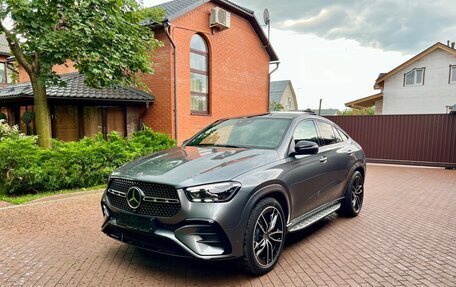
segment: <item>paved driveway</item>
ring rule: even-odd
[[[219,262],[209,263],[152,254],[114,241],[100,232],[102,218],[99,206],[100,192],[17,207],[0,209],[0,285],[71,285],[126,285],[166,286],[170,285],[247,286],[312,286],[316,285],[389,286],[415,285],[430,286],[456,286],[456,171],[451,170],[369,165],[366,187],[365,205],[361,215],[353,219],[338,218],[334,215],[304,231],[289,237],[283,255],[275,269],[264,277],[256,278],[242,274],[233,263]]]

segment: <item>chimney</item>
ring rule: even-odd
[[[455,42],[452,42],[451,44],[451,48],[454,49],[455,47]]]

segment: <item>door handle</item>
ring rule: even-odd
[[[353,151],[351,150],[349,150],[345,153],[349,156],[351,156],[353,153]]]
[[[322,156],[320,159],[321,164],[322,163],[326,163],[327,161],[327,157],[326,156]]]

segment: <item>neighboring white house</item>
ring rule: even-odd
[[[437,43],[422,52],[389,72],[380,74],[374,85],[375,89],[381,89],[380,93],[364,98],[353,101],[345,104],[346,106],[355,108],[362,107],[369,107],[375,105],[376,114],[435,114],[448,113],[448,107],[456,104],[456,51],[453,46],[446,45],[441,43]]]
[[[270,83],[270,103],[274,102],[283,106],[286,111],[293,111],[298,110],[296,95],[292,84],[290,80],[286,80],[282,81],[274,81]]]

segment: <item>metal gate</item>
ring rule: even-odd
[[[428,115],[386,115],[364,116],[327,116],[328,119],[334,122],[350,134],[351,137],[361,144],[365,152],[369,162],[391,163],[404,164],[434,166],[456,168],[456,115],[448,114],[430,114]]]

